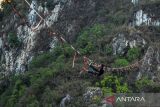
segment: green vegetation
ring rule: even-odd
[[[99,96],[94,96],[92,100],[95,104],[100,104],[102,100]]]
[[[90,85],[89,84],[88,82],[84,80],[78,81],[80,80],[76,80],[74,81],[70,80],[72,75],[77,74],[77,72],[75,71],[71,73],[71,65],[72,57],[70,56],[72,52],[67,45],[64,45],[64,47],[58,46],[52,51],[54,52],[48,52],[44,54],[42,54],[32,59],[34,60],[29,64],[29,71],[26,73],[22,75],[12,76],[9,78],[4,80],[7,82],[2,82],[5,84],[0,84],[0,106],[7,107],[17,107],[22,106],[31,107],[35,107],[44,106],[42,107],[58,106],[62,98],[67,92],[76,96],[83,92],[81,91],[77,92],[77,90],[82,90],[82,87],[86,87]],[[68,88],[73,88],[74,86],[75,90],[71,90]],[[67,83],[66,79],[68,79]]]
[[[95,24],[93,27],[85,29],[86,30],[83,30],[79,37],[77,41],[77,46],[79,47],[82,54],[90,54],[94,52],[95,52],[97,43],[97,38],[100,38],[104,36],[105,32],[105,26],[100,24]]]
[[[47,86],[45,84],[51,80],[51,78],[55,75],[58,70],[56,69],[60,68],[65,65],[64,64],[62,61],[61,63],[57,61],[56,60],[56,65],[55,65],[50,68],[49,67],[45,68],[39,68],[37,67],[38,65],[39,64],[42,64],[43,65],[41,61],[40,59],[45,57],[44,62],[47,62],[50,54],[46,54],[48,55],[44,55],[44,57],[40,56],[40,58],[36,57],[39,59],[38,62],[37,60],[38,64],[36,64],[32,62],[33,65],[31,67],[37,68],[33,71],[31,73],[31,71],[27,73],[23,76],[24,75],[19,75],[15,77],[12,78],[12,81],[10,81],[10,85],[8,87],[8,91],[3,92],[1,92],[5,90],[3,89],[2,91],[2,88],[0,93],[2,93],[0,99],[0,104],[1,104],[6,107],[16,107],[22,103],[17,101],[19,101],[22,100],[27,107],[37,107],[39,106],[36,106],[40,104],[38,99],[38,95],[40,95],[43,90],[43,87]],[[47,97],[42,97],[43,99],[44,100],[49,102],[49,101],[51,97],[48,96],[46,96],[49,92],[50,94],[49,95],[53,95],[52,97],[55,98],[53,97],[55,96],[48,91],[49,89],[48,87],[44,92],[42,96],[45,96]],[[57,66],[60,64],[58,63],[63,64],[61,67]],[[44,99],[44,98],[48,98],[49,99]],[[5,97],[6,99],[2,98]],[[25,98],[25,99],[23,98],[24,96]]]
[[[111,55],[113,52],[113,51],[112,47],[108,45],[106,48],[106,50],[105,50],[107,55]]]
[[[153,83],[154,82],[147,77],[143,77],[142,79],[136,81],[135,85],[137,89],[138,93],[139,92],[146,89],[150,87],[152,87]]]
[[[19,47],[21,43],[20,42],[18,39],[18,38],[15,33],[10,33],[9,32],[8,37],[9,46],[13,48]]]
[[[130,62],[136,59],[140,56],[140,49],[138,48],[133,48],[129,49],[129,50],[127,54],[127,58],[129,62],[130,60]]]
[[[125,14],[121,13],[119,13],[115,15],[109,15],[108,18],[110,22],[110,23],[114,23],[116,25],[123,25],[127,19],[127,14],[125,17]]]
[[[101,80],[100,85],[102,88],[104,95],[108,93],[127,93],[131,91],[129,89],[127,83],[124,83],[124,79],[122,77],[112,76],[107,76],[109,75],[105,76],[103,80]]]
[[[125,59],[117,58],[119,59],[116,59],[113,65],[115,67],[122,67],[130,65],[129,64],[129,62]]]
[[[138,48],[130,48],[127,53],[127,55],[122,57],[123,56],[117,56],[117,57],[112,65],[114,67],[124,67],[129,65],[129,62],[131,62],[139,58],[141,53],[140,54],[140,49]]]

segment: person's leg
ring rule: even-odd
[[[98,76],[97,74],[98,77],[102,75],[104,73],[100,72],[99,72]]]
[[[100,76],[104,74],[104,70],[100,70],[97,76]]]
[[[93,74],[94,74],[94,71],[88,70],[88,73]]]
[[[96,75],[98,74],[97,69],[96,70],[93,66],[89,66],[88,74],[89,73]]]
[[[99,71],[92,65],[90,65],[90,67],[95,75],[99,73]]]

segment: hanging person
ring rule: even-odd
[[[89,64],[88,73],[90,73],[97,76],[98,77],[104,74],[105,70],[105,65],[103,64],[98,64],[100,65],[95,64],[91,64],[90,66]]]
[[[104,64],[99,64],[98,66],[95,62],[94,64],[93,61],[89,59],[85,56],[83,58],[83,66],[81,72],[80,73],[81,75],[83,71],[84,72],[90,73],[94,75],[100,76],[104,73],[105,69],[105,68]]]

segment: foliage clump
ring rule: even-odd
[[[100,24],[95,24],[93,27],[89,28],[88,28],[84,30],[83,31],[80,35],[77,41],[77,46],[79,47],[82,54],[89,54],[93,53],[96,49],[97,39],[103,37],[105,33],[105,26]]]
[[[138,48],[133,48],[129,49],[129,50],[127,54],[127,58],[129,62],[130,60],[130,62],[138,58],[139,58],[140,54],[140,49]]]
[[[101,80],[100,85],[102,88],[104,95],[108,93],[127,93],[131,91],[129,89],[127,83],[125,83],[123,78],[122,77],[114,76],[110,75],[112,76],[106,76],[102,79],[104,80]]]
[[[149,78],[145,76],[146,77],[143,77],[139,80],[136,81],[135,85],[138,92],[146,89],[149,87],[152,87],[153,83],[153,81],[149,79]]]
[[[16,34],[14,33],[10,33],[9,32],[8,37],[9,46],[13,48],[19,47],[21,44]]]
[[[129,63],[126,59],[122,58],[117,58],[119,59],[116,59],[113,65],[115,67],[124,67],[129,65]]]

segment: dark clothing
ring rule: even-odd
[[[99,71],[92,65],[90,65],[89,68],[88,73],[95,74],[96,75]]]
[[[104,74],[104,65],[101,66],[100,70],[96,69],[93,65],[90,65],[89,68],[88,73],[95,74],[93,75],[102,76],[100,75]]]
[[[104,72],[103,66],[99,71],[98,75],[96,76],[100,76],[105,73]]]

